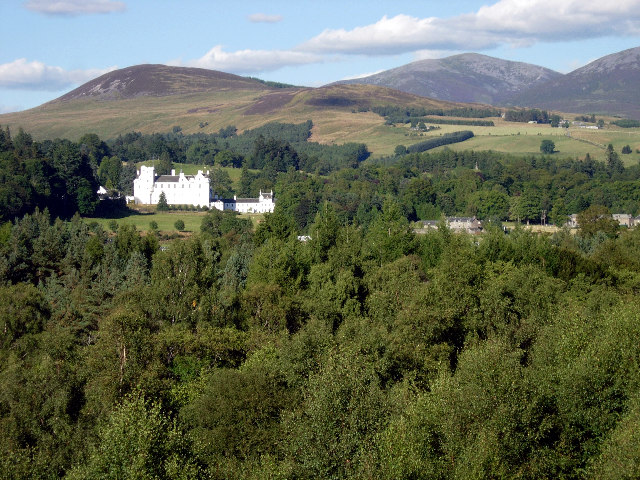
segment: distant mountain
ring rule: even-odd
[[[422,96],[443,100],[458,102],[473,102],[497,105],[504,103],[510,98],[522,91],[554,79],[561,78],[562,74],[542,67],[525,63],[509,61],[473,53],[466,53],[441,59],[419,61],[363,78],[342,81],[336,83],[379,85]]]
[[[112,71],[86,83],[53,101],[60,102],[82,99],[99,99],[103,100],[128,99],[144,96],[164,96],[197,93],[225,89],[237,89],[262,90],[270,88],[266,83],[259,80],[207,69],[168,66],[155,64],[143,64]]]
[[[568,112],[620,115],[640,120],[640,46],[603,57],[566,75],[554,78],[545,83],[537,85],[510,98],[507,103],[523,106],[531,106]]]
[[[366,77],[336,82],[342,84],[367,84],[384,86],[417,95],[454,102],[473,102],[490,104],[498,106],[514,106],[533,107],[566,112],[618,115],[640,120],[640,47],[638,47],[603,57],[566,75],[538,66],[525,63],[508,61],[473,53],[468,53],[435,60],[423,60]]]

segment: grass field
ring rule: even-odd
[[[115,220],[119,226],[126,225],[134,225],[138,231],[149,231],[151,221],[157,222],[159,231],[164,232],[169,232],[176,231],[174,224],[177,220],[183,220],[185,224],[185,231],[194,232],[199,232],[202,219],[206,214],[206,212],[140,212],[136,212],[129,215],[113,219],[98,218],[90,217],[84,218],[85,222],[90,223],[94,221],[101,225],[106,231],[110,230],[110,223]]]
[[[208,212],[181,211],[157,212],[153,207],[143,207],[134,209],[115,218],[107,218],[85,217],[84,220],[87,223],[96,222],[101,225],[105,231],[111,231],[110,224],[115,220],[118,226],[127,225],[134,225],[138,231],[146,232],[151,230],[150,223],[154,220],[158,225],[158,230],[165,233],[177,231],[174,225],[177,220],[182,220],[185,225],[184,232],[200,232],[200,226],[203,218]],[[241,217],[250,219],[252,221],[254,228],[264,219],[263,214],[242,214]]]
[[[449,148],[453,150],[490,150],[520,155],[541,155],[540,146],[542,140],[547,139],[552,140],[556,147],[556,156],[578,158],[584,158],[588,152],[592,158],[605,162],[607,146],[610,142],[626,166],[638,164],[640,160],[640,154],[636,152],[640,147],[640,128],[630,129],[624,129],[613,126],[608,126],[601,130],[591,130],[572,127],[568,129],[560,128],[553,128],[548,125],[534,125],[509,123],[493,119],[497,122],[495,127],[474,127],[443,125],[441,129],[434,132],[435,135],[461,130],[473,130],[475,137],[466,141],[440,148]],[[408,127],[395,127],[406,129],[405,146],[427,139],[427,136],[419,137],[411,133]],[[632,148],[633,153],[625,155],[619,153],[626,144]]]

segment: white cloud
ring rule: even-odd
[[[436,59],[438,59],[453,55],[460,53],[464,53],[463,51],[443,50],[420,50],[413,52],[414,61]]]
[[[375,75],[384,71],[386,70],[377,70],[377,71],[366,73],[357,74],[345,77],[344,77],[340,80],[352,80],[364,78]]]
[[[25,109],[23,107],[15,105],[6,105],[0,104],[0,114],[17,112]]]
[[[248,16],[249,22],[256,23],[277,23],[282,21],[283,19],[282,15],[270,15],[262,13],[257,13]]]
[[[49,15],[55,15],[68,16],[92,14],[100,14],[124,11],[126,7],[124,2],[109,0],[30,0],[25,3],[25,7],[32,11]]]
[[[482,31],[492,31],[496,33],[534,41],[553,40],[572,40],[578,38],[591,38],[606,35],[631,35],[639,33],[637,22],[640,18],[640,0],[618,0],[614,2],[575,0],[565,0],[560,2],[553,0],[502,0],[493,5],[481,7],[474,16],[474,27]]]
[[[225,52],[222,46],[218,45],[209,50],[203,57],[184,63],[188,66],[219,70],[227,72],[244,74],[271,71],[288,66],[312,64],[321,62],[322,58],[315,54],[297,51],[277,50],[268,51],[264,50],[242,50],[234,52]],[[172,62],[175,64],[180,64],[183,62]]]
[[[640,33],[640,0],[618,0],[614,2],[579,0],[502,0],[490,6],[483,6],[476,12],[449,18],[439,18],[435,17],[419,18],[407,15],[385,16],[375,23],[348,30],[342,29],[326,30],[300,46],[298,50],[320,53],[377,54],[393,54],[421,50],[457,50],[461,51],[489,49],[501,45],[521,46],[546,41],[557,41],[599,37],[636,35]]]
[[[112,67],[105,69],[71,70],[67,71],[60,67],[56,66],[50,66],[38,61],[31,61],[21,58],[9,63],[0,64],[0,88],[30,90],[59,91],[66,88],[83,83],[116,68]]]
[[[326,53],[331,52],[363,54],[394,54],[424,49],[464,49],[470,41],[465,34],[451,28],[450,22],[439,18],[431,17],[422,19],[402,14],[394,17],[385,16],[374,24],[356,28],[349,31],[343,29],[337,30],[327,30],[300,46],[301,50]],[[476,33],[474,40],[475,48],[488,48],[496,45],[495,36],[486,34]]]

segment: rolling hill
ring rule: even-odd
[[[53,101],[52,103],[66,102],[83,99],[107,100],[130,99],[142,96],[161,96],[180,95],[228,89],[264,90],[273,88],[258,80],[217,71],[198,68],[180,68],[154,64],[147,64],[128,67],[107,73],[86,83]]]
[[[30,110],[0,115],[0,126],[9,126],[14,133],[21,127],[37,140],[52,139],[58,137],[76,140],[86,133],[96,133],[104,140],[135,131],[143,133],[168,132],[178,126],[184,134],[213,133],[232,124],[241,131],[259,127],[270,122],[299,123],[313,120],[312,141],[328,144],[365,143],[374,156],[390,155],[398,145],[410,145],[423,140],[423,136],[435,136],[462,130],[460,125],[441,125],[432,133],[413,132],[408,125],[385,125],[385,119],[370,110],[377,106],[450,110],[487,105],[463,103],[434,99],[374,84],[333,84],[318,88],[288,86],[210,70],[159,65],[140,65],[114,71],[97,78],[54,100]],[[534,67],[472,54],[449,57],[447,68],[430,63],[433,73],[430,77],[453,75],[455,62],[468,75],[457,82],[449,76],[447,91],[471,92],[467,98],[484,98],[492,92],[496,101],[505,97],[497,93],[522,89],[514,98],[518,104],[576,113],[624,112],[627,116],[640,118],[640,94],[632,86],[638,85],[638,48],[603,58],[566,76]],[[539,151],[540,134],[553,139],[562,153],[583,157],[587,152],[594,158],[601,158],[605,144],[612,143],[618,149],[630,143],[634,150],[640,148],[637,132],[619,132],[610,127],[605,131],[575,130],[568,137],[562,129],[551,129],[548,125],[525,126],[493,117],[494,126],[463,127],[474,131],[475,137],[456,147],[534,154]],[[529,81],[540,82],[550,76],[535,93],[524,93],[524,85]]]
[[[460,104],[430,99],[383,87],[367,85],[334,85],[317,88],[275,86],[267,82],[210,70],[156,65],[140,65],[110,72],[89,82],[50,102],[26,111],[0,115],[0,125],[7,125],[16,132],[20,126],[38,139],[61,137],[76,139],[89,131],[105,139],[133,131],[148,133],[169,131],[177,125],[186,133],[211,133],[229,125],[235,125],[240,131],[260,126],[272,121],[301,122],[311,119],[314,123],[313,140],[326,143],[365,142],[376,148],[384,122],[383,118],[369,111],[372,106],[391,105],[449,109],[459,107]]]
[[[473,53],[467,53],[439,59],[422,60],[366,77],[338,82],[342,84],[364,84],[384,86],[417,95],[455,102],[474,102],[494,105],[504,103],[514,95],[531,87],[562,76],[559,72],[526,63],[509,61]]]

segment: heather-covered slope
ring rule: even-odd
[[[225,89],[233,89],[264,90],[267,86],[258,80],[207,69],[178,67],[145,64],[128,67],[110,72],[86,83],[55,100],[55,102],[83,99],[128,99],[143,96],[163,96],[196,93]]]

